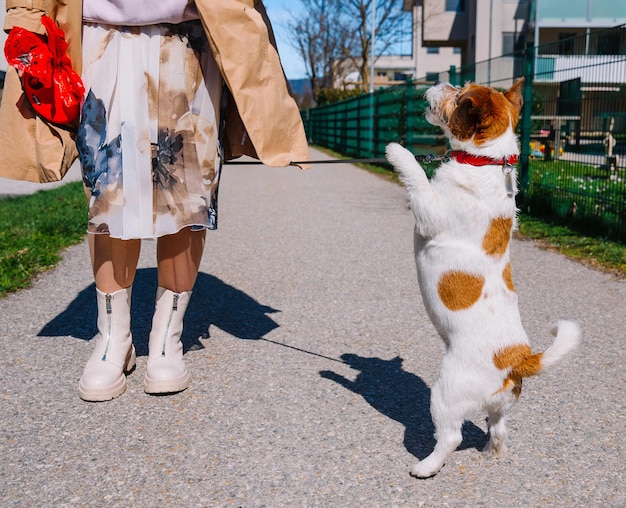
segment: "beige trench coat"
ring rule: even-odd
[[[220,71],[229,91],[225,133],[222,142],[226,161],[247,154],[270,166],[286,166],[292,162],[309,160],[307,141],[297,104],[291,95],[279,58],[273,33],[264,6],[260,0],[196,0],[196,5]],[[9,30],[14,26],[21,26],[32,31],[43,30],[39,21],[42,11],[55,19],[66,35],[69,55],[77,72],[81,71],[82,0],[6,0],[7,12],[4,29]],[[4,136],[3,125],[8,124],[0,117],[0,136]],[[0,176],[4,176],[11,168],[0,168]]]

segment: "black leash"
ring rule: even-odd
[[[333,159],[321,160],[299,161],[292,161],[289,165],[296,166],[307,164],[334,164],[338,163],[355,164],[363,163],[380,164],[389,164],[386,158],[353,158],[351,159]],[[427,164],[438,161],[448,159],[448,154],[442,155],[426,154],[428,155],[416,155],[414,156],[416,160]],[[232,160],[224,162],[224,164],[233,165],[259,165],[264,164],[260,161],[242,161]]]

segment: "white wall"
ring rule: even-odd
[[[0,30],[0,48],[2,48],[2,51],[0,51],[0,70],[6,71],[7,67],[7,63],[4,54],[4,45],[6,40],[7,34],[2,30]],[[5,17],[6,9],[6,3],[4,0],[2,3],[2,7],[0,10],[0,20],[1,26],[3,26]]]

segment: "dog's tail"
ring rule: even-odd
[[[549,368],[558,362],[562,358],[576,348],[580,340],[581,330],[576,322],[564,320],[560,320],[552,327],[551,332],[555,337],[553,344],[541,354],[541,364],[542,368]]]
[[[408,150],[397,143],[389,143],[386,148],[386,158],[398,173],[400,179],[410,193],[415,190],[422,190],[430,185],[425,173],[413,154]]]
[[[561,320],[554,325],[551,330],[555,338],[553,344],[541,353],[532,354],[529,346],[515,346],[503,349],[494,355],[494,363],[499,369],[509,371],[503,390],[511,388],[517,397],[521,391],[521,382],[523,378],[535,375],[557,363],[560,359],[573,350],[577,345],[580,339],[580,330],[578,325],[571,321]]]

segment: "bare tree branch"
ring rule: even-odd
[[[299,14],[292,14],[292,18],[287,24],[291,44],[299,53],[302,58],[314,97],[323,88],[332,88],[345,67],[344,62],[351,62],[350,66],[360,72],[362,89],[368,90],[370,81],[371,49],[371,14],[374,1],[376,1],[376,55],[385,54],[389,49],[406,37],[406,21],[411,15],[403,11],[401,0],[299,0],[303,8]]]
[[[411,18],[409,13],[402,11],[402,0],[343,0],[345,18],[353,20],[352,25],[355,35],[355,44],[351,53],[351,59],[355,68],[359,70],[363,89],[367,90],[370,84],[371,50],[372,37],[371,28],[371,15],[374,1],[376,1],[375,42],[376,56],[386,54],[389,49],[406,37],[406,20]]]
[[[306,72],[314,95],[322,88],[332,87],[335,77],[335,63],[345,52],[346,34],[341,28],[341,0],[300,0],[306,14],[302,15],[292,14],[292,18],[287,25],[292,46],[299,52],[305,65]]]

